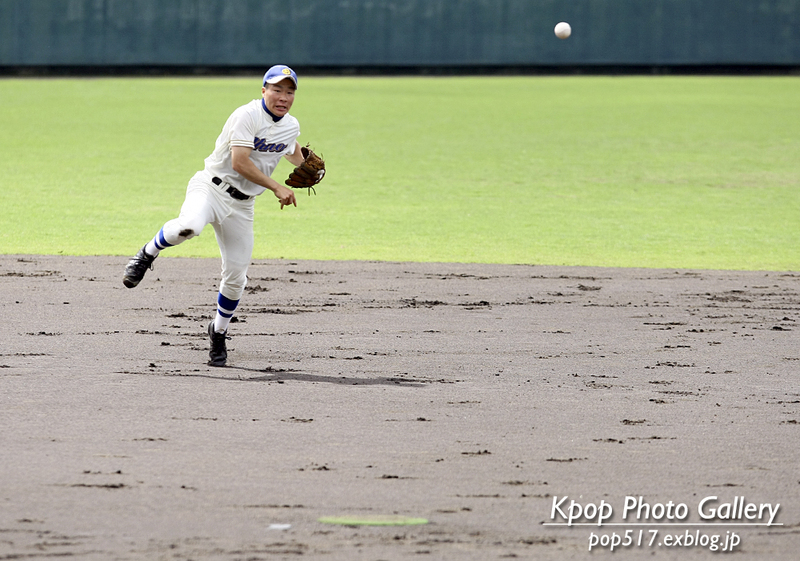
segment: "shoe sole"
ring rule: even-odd
[[[132,288],[136,287],[139,283],[133,281],[126,278],[124,278],[123,281],[124,286],[128,288]]]

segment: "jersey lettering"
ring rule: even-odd
[[[283,151],[287,148],[287,144],[283,143],[266,143],[266,141],[255,136],[254,143],[254,148],[261,152],[273,152],[278,153]]]

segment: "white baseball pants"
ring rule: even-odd
[[[201,233],[207,224],[211,224],[214,229],[222,260],[222,279],[219,292],[228,299],[236,301],[240,300],[247,282],[246,274],[251,260],[254,243],[253,224],[255,196],[243,201],[235,199],[225,192],[225,184],[218,186],[212,183],[210,174],[200,170],[188,183],[185,200],[181,208],[179,217],[166,223],[162,229],[163,241],[174,246]]]

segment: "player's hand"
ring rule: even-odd
[[[274,192],[275,196],[279,199],[281,206],[281,210],[286,206],[292,205],[297,206],[295,194],[292,190],[282,186],[278,184],[278,188]]]

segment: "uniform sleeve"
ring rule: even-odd
[[[246,111],[238,110],[231,115],[229,146],[240,146],[254,149],[254,141],[256,134],[256,126],[250,113]]]
[[[300,129],[299,122],[293,118],[293,123],[295,130],[295,138],[289,145],[286,151],[286,155],[292,155],[295,153],[295,149],[297,145],[297,138],[300,134]]]

